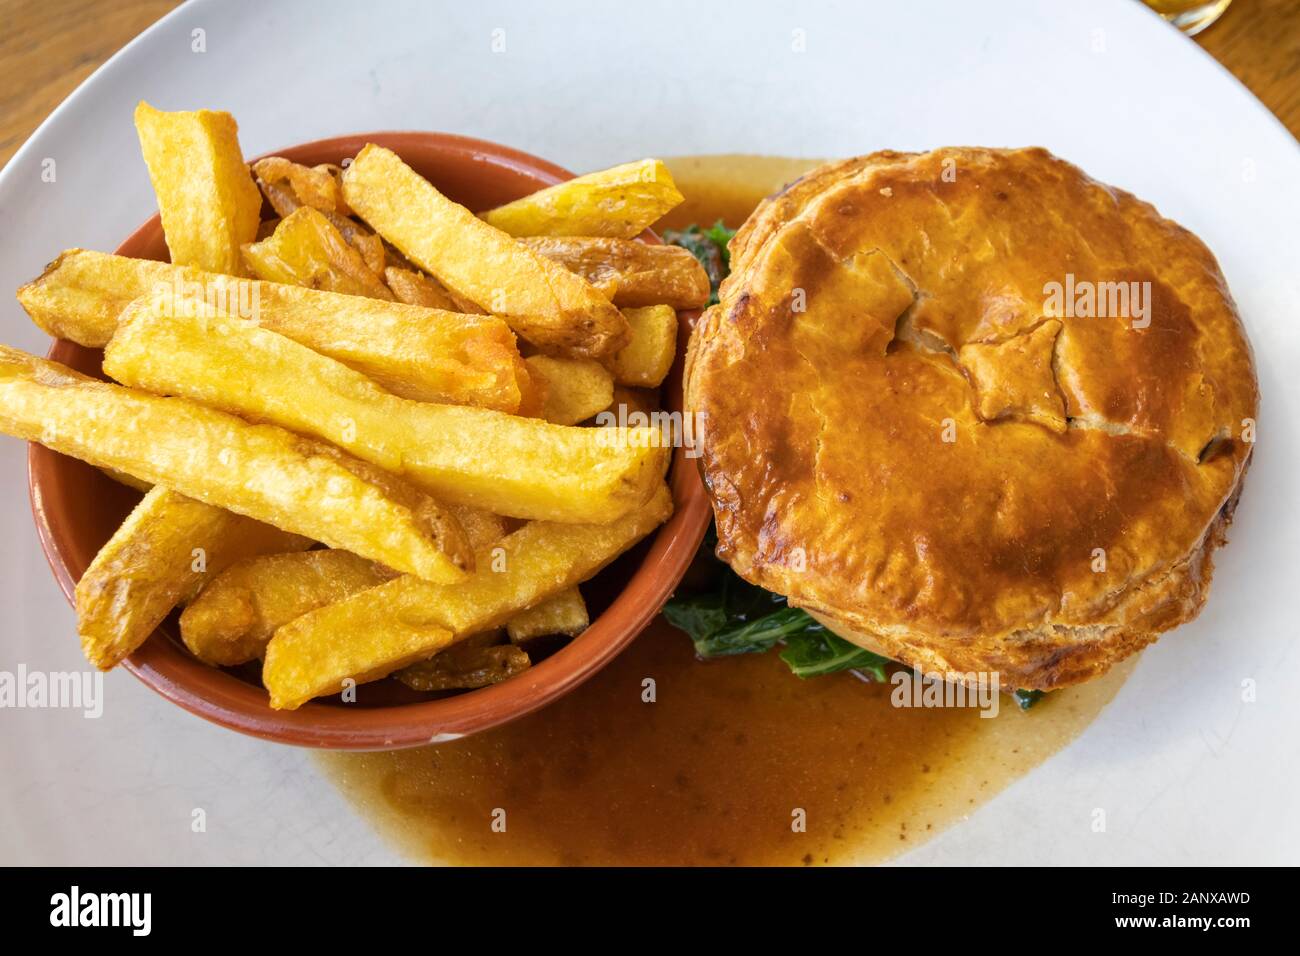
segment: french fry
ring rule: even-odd
[[[647,308],[629,309],[624,312],[632,329],[632,341],[615,355],[611,364],[614,377],[620,385],[656,388],[663,382],[672,366],[676,351],[678,324],[676,313],[670,306],[652,306]]]
[[[399,267],[389,266],[384,269],[384,278],[397,301],[429,308],[434,308],[449,311],[457,311],[457,305],[447,292],[435,281],[424,275],[415,271]]]
[[[416,265],[437,278],[448,290],[505,319],[519,335],[540,346],[580,357],[601,358],[626,345],[629,334],[626,320],[611,303],[580,277],[530,250],[446,198],[391,151],[371,144],[364,147],[343,174],[344,199],[365,221]]]
[[[652,493],[667,468],[668,452],[654,429],[627,429],[612,439],[605,429],[569,428],[483,409],[413,402],[387,393],[360,373],[278,334],[237,319],[211,315],[166,315],[169,299],[141,300],[124,311],[121,325],[105,351],[104,370],[117,380],[156,392],[180,395],[224,410],[322,438],[377,466],[403,475],[443,500],[520,518],[578,522],[611,521],[642,504]]]
[[[577,586],[566,589],[517,614],[507,622],[506,627],[510,642],[517,644],[522,644],[541,636],[558,635],[576,636],[586,629],[590,623],[587,607]]]
[[[684,200],[666,166],[659,160],[647,159],[576,177],[481,214],[483,220],[513,236],[595,236],[631,239]]]
[[[237,126],[231,114],[216,111],[162,112],[141,101],[135,111],[135,122],[140,144],[157,199],[166,240],[174,263],[232,275],[244,275],[239,246],[254,241],[260,218],[261,196],[243,160],[237,137]]]
[[[357,251],[318,209],[304,205],[283,219],[269,238],[242,247],[243,260],[249,272],[261,279],[352,295],[391,300],[395,297]]]
[[[124,473],[113,469],[101,468],[100,471],[105,475],[114,481],[138,491],[145,493],[149,492],[154,486],[148,482],[142,481]]]
[[[396,569],[445,582],[460,580],[473,565],[472,553],[458,522],[426,495],[378,468],[272,425],[252,425],[234,416],[181,399],[160,397],[89,378],[60,365],[0,345],[0,431],[33,441],[101,468],[112,468],[199,500],[376,560]]]
[[[295,553],[269,554],[234,563],[208,583],[180,616],[181,639],[198,659],[216,666],[231,666],[262,657],[274,631],[299,616],[391,579],[396,573],[382,565],[339,549],[320,549]],[[505,518],[476,509],[454,506],[450,509],[463,528],[470,545],[476,552],[490,547],[506,535]]]
[[[101,549],[76,585],[75,594],[79,633],[86,659],[101,670],[109,670],[143,644],[175,606],[188,602],[205,582],[214,578],[231,564],[247,556],[275,551],[300,551],[312,545],[310,540],[156,486],[148,492],[109,541]]]
[[[392,675],[411,689],[424,692],[455,689],[471,689],[498,683],[521,673],[531,665],[528,653],[512,645],[479,647],[463,643],[453,645],[435,655],[431,659],[410,665]]]
[[[323,212],[333,212],[346,217],[351,212],[344,201],[338,179],[339,168],[325,164],[309,167],[279,156],[263,158],[252,164],[251,169],[256,178],[267,184],[287,183],[298,203]]]
[[[176,299],[191,294],[233,313],[254,317],[260,324],[362,372],[396,394],[415,400],[468,404],[514,412],[520,403],[519,358],[514,336],[502,320],[487,316],[472,316],[255,280],[241,280],[158,262],[74,249],[66,252],[49,265],[42,276],[18,290],[18,299],[36,324],[50,335],[93,348],[104,348],[117,326],[119,315],[132,300],[144,295],[171,292]]]
[[[604,411],[609,412],[612,417],[609,421],[626,423],[635,412],[647,416],[648,421],[650,415],[660,409],[661,405],[658,394],[655,390],[629,387],[615,384],[613,398],[610,404]],[[626,409],[620,417],[620,407]]]
[[[448,507],[465,533],[471,547],[476,553],[483,548],[496,543],[508,533],[507,519],[502,516],[482,509],[453,504]]]
[[[583,277],[621,308],[633,308],[666,303],[676,309],[703,308],[707,303],[711,292],[708,275],[695,257],[687,250],[674,245],[653,245],[635,240],[595,237],[560,237],[545,236],[520,239],[523,244]]]
[[[402,621],[394,621],[379,630],[353,635],[334,635],[335,639],[325,643],[309,642],[296,639],[291,624],[281,628],[268,644],[262,671],[262,680],[270,695],[270,706],[275,709],[294,710],[314,698],[341,692],[349,680],[358,685],[380,679],[406,666],[429,658],[452,643],[451,631],[432,626],[412,625]],[[300,620],[321,612],[317,611],[303,616]]]
[[[387,257],[387,251],[381,238],[348,216],[330,209],[318,209],[326,218],[359,253],[370,269],[378,274],[385,268]],[[259,177],[257,184],[279,218],[286,218],[299,208],[310,204],[301,202],[288,182],[267,182]],[[264,238],[265,222],[259,229],[258,239]],[[346,207],[339,195],[339,202]]]
[[[535,354],[525,360],[534,379],[541,378],[546,384],[546,393],[541,415],[546,421],[561,425],[574,425],[591,417],[609,405],[613,397],[613,380],[608,370],[594,360],[559,358]]]
[[[672,510],[671,494],[662,482],[648,502],[619,520],[601,525],[570,525],[532,521],[478,556],[477,570],[457,586],[440,586],[406,575],[304,615],[278,629],[268,645],[262,675],[274,709],[293,709],[315,696],[338,691],[342,679],[372,680],[432,655],[455,641],[503,624],[520,611],[590,577],[668,518]]]
[[[297,553],[265,554],[232,564],[201,590],[180,615],[180,633],[185,646],[201,661],[216,666],[232,666],[261,657],[274,631],[299,616],[389,580],[395,575],[389,568],[339,549],[319,549]]]

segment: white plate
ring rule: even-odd
[[[1134,191],[1203,237],[1220,257],[1256,349],[1264,401],[1257,454],[1204,614],[1147,653],[1118,698],[1081,740],[957,826],[906,858],[907,862],[1088,863],[1296,863],[1300,665],[1292,608],[1300,543],[1300,383],[1300,247],[1292,232],[1300,207],[1300,150],[1280,124],[1207,55],[1134,2],[935,2],[705,4],[694,0],[661,0],[657,4],[346,2],[200,3],[185,4],[122,51],[61,106],[0,174],[0,289],[14,289],[66,246],[111,249],[154,208],[130,119],[141,97],[164,109],[221,108],[235,113],[249,154],[326,135],[376,129],[441,129],[501,141],[581,171],[652,154],[731,152],[826,156],[954,144],[1045,145],[1100,179]],[[365,863],[397,859],[316,775],[305,753],[244,738],[184,714],[121,672],[105,678],[105,711],[98,721],[60,710],[0,710],[0,863]],[[38,547],[27,505],[24,445],[0,441],[0,607],[4,608],[0,669],[82,670],[72,618]],[[47,342],[10,298],[3,308],[5,342],[42,353]],[[1107,810],[1107,833],[1092,833],[1093,808]],[[190,830],[195,808],[206,811],[207,833]],[[45,159],[55,160],[56,182],[41,180]],[[1246,680],[1257,682],[1257,702],[1241,699]],[[207,50],[193,52],[199,29]]]

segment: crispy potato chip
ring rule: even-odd
[[[483,220],[513,236],[595,236],[631,239],[684,200],[667,168],[660,160],[647,159],[576,177],[481,214]]]
[[[219,310],[252,318],[256,322],[362,372],[396,394],[415,400],[473,405],[512,412],[519,408],[521,362],[513,334],[501,319],[466,315],[255,280],[239,280],[164,263],[71,249],[52,262],[43,275],[19,290],[18,299],[36,324],[49,334],[95,348],[103,348],[117,327],[119,315],[131,301],[143,295],[172,293],[177,299],[193,295],[215,305]]]
[[[481,647],[463,643],[446,648],[427,661],[410,665],[394,674],[394,678],[414,690],[425,692],[458,689],[472,689],[501,682],[526,670],[531,664],[528,654],[519,648],[510,645]]]
[[[313,698],[341,692],[347,687],[380,679],[408,665],[427,659],[453,642],[451,632],[441,628],[394,621],[380,629],[343,636],[327,643],[314,642],[312,634],[293,630],[293,623],[280,628],[267,646],[261,679],[270,694],[270,706],[275,709],[296,709]],[[299,621],[320,611],[303,616]]]
[[[609,413],[608,422],[627,422],[635,412],[648,417],[662,407],[659,394],[656,390],[629,387],[615,384],[613,398],[610,404],[604,411]]]
[[[576,636],[586,629],[590,623],[587,607],[577,586],[566,589],[517,614],[508,621],[506,627],[510,641],[516,644],[525,643],[537,637],[556,635]]]
[[[632,342],[613,356],[612,368],[615,380],[621,385],[657,388],[666,377],[672,366],[676,351],[678,328],[677,313],[669,306],[652,306],[647,308],[629,309],[624,312],[632,329]]]
[[[508,533],[508,520],[502,516],[482,509],[460,505],[452,504],[449,509],[461,526],[472,549],[476,552],[489,545],[496,543]]]
[[[323,443],[311,441],[272,425],[253,425],[234,416],[178,398],[164,398],[89,378],[60,365],[0,345],[0,430],[101,467],[113,468],[196,499],[385,563],[395,569],[446,582],[460,580],[473,565],[472,552],[456,520],[426,495],[401,480]]]
[[[452,642],[501,625],[522,610],[587,579],[667,519],[673,508],[668,486],[662,484],[646,504],[617,521],[599,525],[569,525],[544,522],[531,522],[478,555],[478,571],[456,586],[435,586],[408,574],[302,616],[277,630],[268,645],[263,677],[273,707],[292,710],[316,695],[336,691],[342,678],[371,679],[404,665],[390,663],[405,653],[425,649],[425,659]],[[347,646],[352,675],[336,664],[340,646]]]
[[[526,248],[445,197],[391,151],[371,144],[365,147],[343,173],[345,200],[365,221],[419,267],[437,278],[448,290],[505,319],[518,334],[540,346],[582,357],[597,358],[611,354],[629,341],[628,323],[610,302],[578,276]]]
[[[140,646],[152,634],[175,606],[188,602],[205,582],[216,577],[230,564],[252,555],[276,551],[301,551],[312,544],[312,540],[203,503],[159,486],[149,491],[110,540],[101,549],[76,585],[75,596],[79,632],[86,659],[102,670],[111,669]]]
[[[276,156],[264,158],[252,164],[252,171],[257,178],[268,184],[287,182],[295,197],[300,204],[325,212],[335,212],[345,216],[350,215],[350,210],[343,199],[340,186],[335,172],[338,168],[323,164],[315,167],[308,167],[285,158]]]
[[[235,120],[228,113],[205,110],[193,112],[162,112],[141,101],[135,111],[135,125],[158,203],[167,244],[174,263],[231,275],[244,275],[240,246],[255,239],[260,217],[261,197],[242,157]]]
[[[665,304],[677,309],[703,308],[708,302],[711,290],[708,275],[697,259],[686,249],[670,245],[653,245],[635,240],[594,237],[544,237],[525,238],[520,241],[534,251],[561,264],[584,278],[621,308],[629,308]]]
[[[217,666],[232,666],[261,657],[274,631],[298,616],[391,579],[396,573],[377,563],[339,549],[321,549],[297,553],[273,554],[237,562],[211,580],[180,616],[181,639],[200,661]],[[477,509],[455,506],[450,509],[461,525],[471,546],[476,552],[490,547],[506,535],[505,518]]]
[[[143,493],[149,492],[154,486],[148,482],[142,481],[124,473],[110,468],[99,468],[98,470],[117,483],[121,484]]]
[[[321,209],[321,213],[360,254],[368,267],[378,275],[387,265],[388,254],[382,239],[371,231],[350,217],[331,210]],[[258,186],[279,217],[286,218],[303,205],[288,185],[281,183],[268,183],[259,178]],[[259,227],[259,239],[264,237]]]
[[[394,296],[358,252],[318,210],[309,206],[303,206],[281,220],[273,235],[262,241],[243,246],[242,253],[248,271],[261,279],[345,294],[392,300]]]
[[[525,359],[534,380],[539,378],[545,382],[546,394],[541,415],[546,421],[562,425],[574,425],[591,417],[609,405],[613,397],[613,381],[609,372],[598,361],[535,355]]]
[[[390,266],[384,269],[384,278],[397,301],[420,306],[448,311],[457,311],[458,306],[445,289],[433,279],[416,271],[399,267]]]
[[[640,505],[653,493],[667,467],[668,452],[653,429],[628,429],[612,438],[605,429],[568,428],[482,409],[412,402],[387,393],[364,376],[285,337],[234,318],[165,314],[168,300],[140,300],[124,311],[120,328],[105,350],[104,371],[120,381],[161,393],[178,394],[224,410],[322,438],[375,465],[403,475],[445,500],[515,517],[577,522],[610,521]]]
[[[296,617],[392,579],[396,573],[384,566],[339,549],[319,549],[294,553],[270,553],[233,563],[205,586],[180,615],[180,634],[187,648],[199,659],[213,666],[231,666],[260,658],[274,631]]]

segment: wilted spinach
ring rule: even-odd
[[[709,306],[718,302],[718,288],[729,273],[730,255],[727,246],[736,231],[727,228],[720,219],[711,227],[704,229],[695,223],[683,230],[665,230],[663,237],[665,242],[685,248],[694,255],[704,268],[709,279],[711,288]]]

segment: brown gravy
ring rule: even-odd
[[[866,684],[848,673],[800,681],[771,653],[699,663],[687,637],[659,620],[613,663],[576,691],[537,714],[471,738],[417,750],[368,754],[318,754],[319,767],[401,852],[421,862],[473,865],[763,865],[877,862],[919,844],[969,812],[1077,736],[1116,693],[1132,667],[1124,664],[1102,680],[1054,694],[1025,714],[1004,698],[997,718],[981,718],[975,709],[904,709],[891,706],[892,685]],[[816,164],[809,160],[724,156],[667,160],[687,202],[662,224],[676,229],[691,222],[740,224],[759,199]],[[645,679],[654,679],[654,702],[643,701]]]

